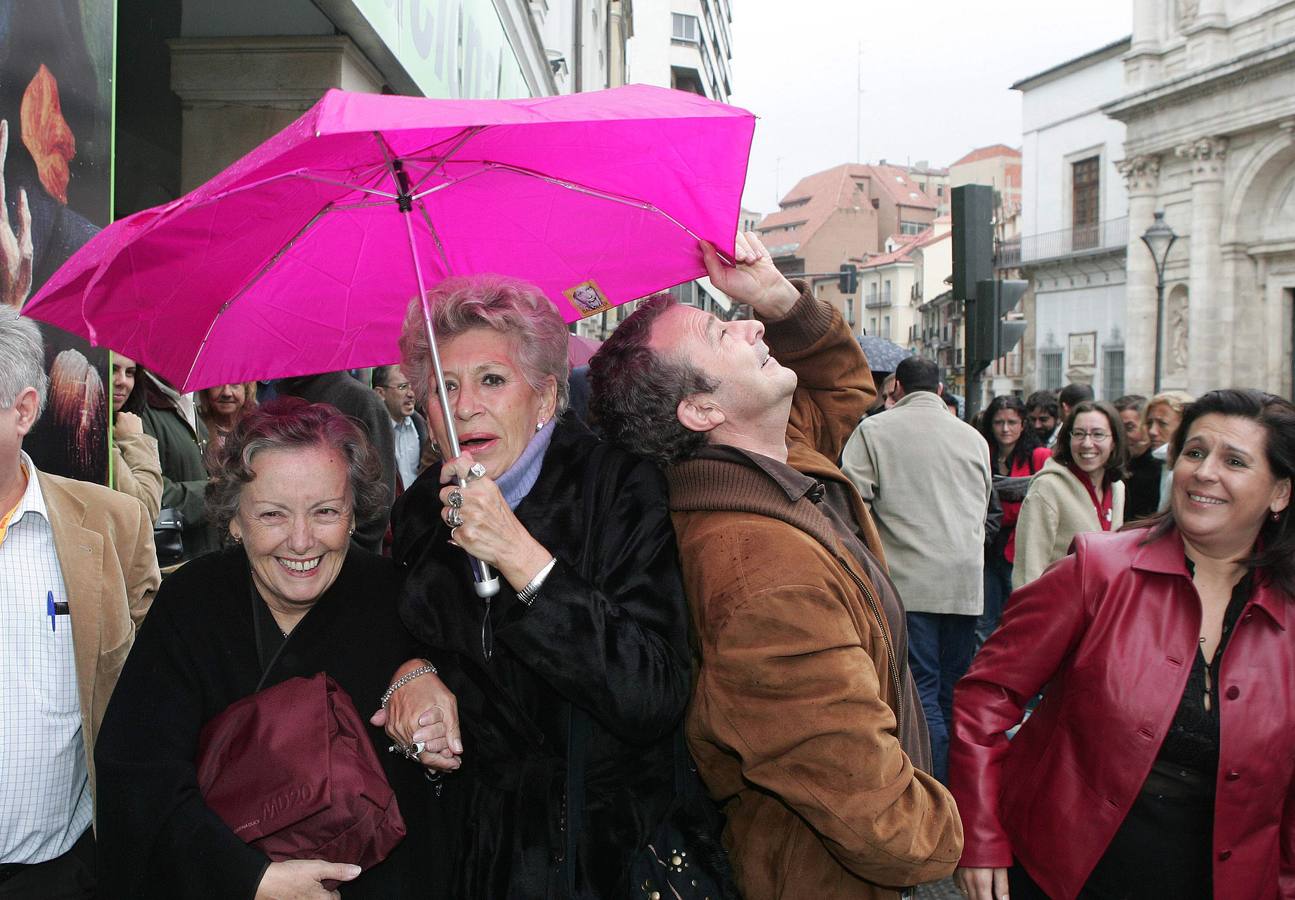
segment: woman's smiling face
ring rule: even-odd
[[[347,462],[340,452],[321,446],[262,451],[253,458],[251,468],[256,477],[241,489],[238,512],[230,524],[230,534],[242,543],[251,565],[253,580],[266,603],[276,612],[298,615],[304,613],[334,583],[347,553],[353,515]]]

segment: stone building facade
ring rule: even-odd
[[[1219,386],[1252,386],[1289,396],[1295,391],[1292,302],[1295,297],[1295,1],[1261,0],[1134,0],[1134,29],[1130,48],[1124,57],[1126,95],[1104,107],[1106,114],[1126,125],[1125,156],[1118,165],[1127,182],[1129,202],[1125,328],[1127,389],[1144,394],[1152,391],[1157,333],[1162,337],[1162,388],[1182,388],[1196,395]],[[1152,258],[1140,239],[1159,209],[1178,236],[1166,263],[1163,321],[1157,330],[1156,275]]]

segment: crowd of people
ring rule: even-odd
[[[43,349],[34,323],[0,309],[0,809],[12,812],[0,834],[0,897],[52,897],[879,898],[949,876],[972,898],[1287,897],[1295,879],[1295,717],[1295,651],[1287,632],[1295,591],[1295,534],[1289,510],[1295,466],[1295,405],[1246,389],[1097,400],[1088,386],[994,399],[971,425],[959,420],[933,361],[906,358],[879,389],[841,313],[780,273],[754,234],[744,234],[730,266],[703,242],[708,277],[755,318],[724,320],[661,295],[642,301],[579,374],[570,372],[567,327],[540,290],[498,275],[447,279],[429,292],[446,394],[438,393],[420,302],[411,303],[392,366],[211,388],[191,397],[119,354],[113,367],[114,490],[40,473],[21,448],[44,403]],[[342,766],[369,785],[340,823],[327,817],[351,782],[336,775],[328,798],[275,773]],[[234,814],[215,782],[241,751],[263,775]],[[274,699],[326,676],[328,704],[286,711]],[[478,589],[484,563],[499,576],[498,594]]]

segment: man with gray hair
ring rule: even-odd
[[[93,823],[93,747],[98,728],[122,666],[160,582],[149,515],[140,500],[104,487],[39,472],[21,446],[42,412],[47,384],[42,339],[36,324],[8,307],[0,307],[0,808],[6,821],[0,831],[0,898],[38,897],[87,898],[96,896]]]

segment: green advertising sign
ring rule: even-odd
[[[517,57],[491,0],[353,0],[354,5],[426,96],[445,98],[512,98],[530,95]]]

